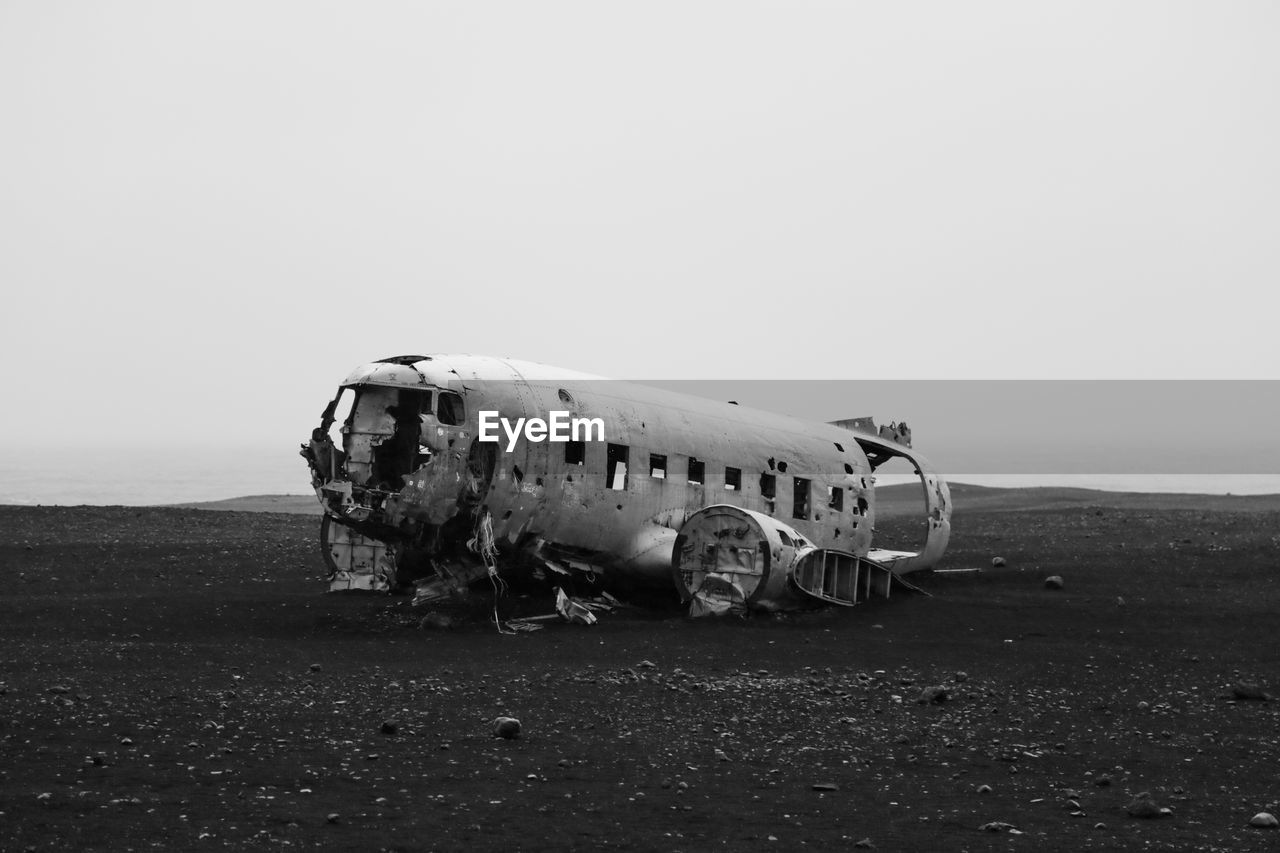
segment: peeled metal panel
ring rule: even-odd
[[[327,515],[323,518],[321,538],[326,562],[331,569],[330,592],[355,589],[372,590],[384,590],[388,588],[390,579],[394,572],[394,562],[384,542],[363,536],[344,525],[335,522]]]

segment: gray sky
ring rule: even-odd
[[[675,380],[654,383],[679,392],[789,413],[809,420],[826,421],[870,415],[880,424],[903,419],[912,427],[914,446],[946,474],[1280,474],[1280,381],[1000,380],[809,380],[803,381]]]
[[[0,2],[0,277],[5,293],[0,352],[10,371],[1,442],[9,448],[55,443],[300,441],[340,379],[356,364],[395,353],[460,351],[519,357],[611,376],[645,378],[1280,378],[1274,328],[1280,268],[1280,6],[1272,2],[582,3],[63,2]]]

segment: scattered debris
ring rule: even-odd
[[[1019,835],[1024,834],[1011,823],[1000,821],[991,821],[979,827],[980,830],[995,833],[1006,832],[1012,835]]]
[[[492,728],[493,736],[505,739],[513,739],[518,738],[521,732],[521,725],[520,721],[514,718],[504,716],[500,716],[495,719],[492,724]]]
[[[453,588],[449,578],[441,577],[424,579],[417,582],[415,586],[415,594],[413,600],[414,605],[437,602],[446,599]]]
[[[1061,576],[1055,575],[1046,578],[1044,582],[1044,588],[1058,590],[1063,589],[1064,585],[1064,580]]]
[[[834,792],[839,790],[837,784],[830,782],[819,782],[811,785],[811,790],[821,792]]]
[[[625,605],[606,593],[594,598],[568,596],[561,588],[556,587],[555,613],[519,617],[508,620],[505,627],[518,632],[529,632],[542,630],[544,622],[560,620],[574,624],[590,625],[597,622],[596,612],[610,612]]]
[[[555,593],[556,598],[555,607],[558,614],[568,623],[589,625],[597,623],[597,619],[591,608],[582,602],[567,595],[562,588],[557,587]]]
[[[854,845],[854,847],[860,849],[871,849],[875,846],[869,837],[858,840]]]

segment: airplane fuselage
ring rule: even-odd
[[[817,546],[865,557],[871,550],[876,505],[872,461],[900,455],[911,461],[921,476],[928,522],[927,544],[917,555],[898,555],[893,571],[901,573],[932,565],[943,552],[949,533],[950,502],[946,484],[919,454],[880,436],[635,384],[502,359],[437,355],[402,357],[359,367],[340,387],[355,400],[341,427],[341,451],[329,434],[337,407],[332,404],[303,454],[311,461],[314,485],[330,520],[387,547],[383,560],[402,565],[417,555],[436,568],[450,555],[463,555],[458,540],[473,540],[482,518],[499,553],[650,583],[671,583],[673,549],[678,531],[691,515],[711,505],[732,505],[777,519]],[[481,441],[481,412],[488,420],[579,419],[603,426],[587,440],[553,441],[497,429],[497,441]]]

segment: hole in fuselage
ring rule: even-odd
[[[391,427],[392,432],[372,447],[371,485],[396,491],[404,487],[403,478],[418,467],[423,448],[420,442],[421,414],[431,412],[433,392],[410,389],[384,389],[364,388],[361,394],[359,405],[362,409],[367,405],[371,408],[370,412],[361,412],[361,417],[372,416],[382,428]],[[385,415],[378,417],[377,407],[382,407]]]

